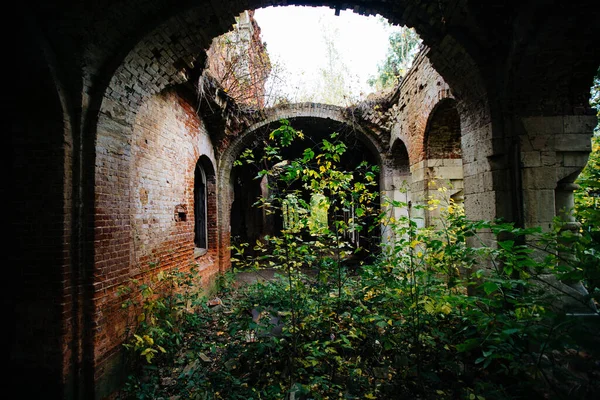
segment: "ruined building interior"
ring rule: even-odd
[[[234,168],[234,161],[255,138],[276,126],[282,118],[317,138],[334,129],[356,142],[356,155],[380,166],[379,191],[392,198],[417,200],[428,196],[432,180],[452,181],[454,199],[463,202],[468,218],[489,220],[500,217],[524,227],[540,226],[548,230],[559,210],[572,204],[573,183],[588,160],[592,132],[598,121],[589,104],[590,86],[599,66],[600,8],[596,1],[526,1],[406,0],[306,1],[224,0],[220,2],[195,1],[133,0],[114,2],[102,0],[87,4],[76,2],[41,2],[19,8],[14,59],[18,61],[11,118],[13,199],[9,283],[15,291],[7,301],[11,314],[10,368],[21,391],[53,398],[107,398],[116,388],[125,321],[119,311],[118,286],[153,262],[166,270],[196,262],[206,283],[231,267],[230,243],[237,237],[252,240],[265,233],[270,225],[248,207],[261,187],[249,187],[250,178]],[[387,96],[351,108],[305,102],[265,109],[254,94],[248,95],[257,112],[241,111],[233,98],[205,77],[205,67],[218,75],[218,66],[205,63],[212,40],[231,29],[236,17],[247,10],[292,4],[354,10],[357,14],[381,15],[394,24],[415,27],[425,45],[400,85]],[[435,215],[423,215],[428,224]],[[199,80],[205,82],[199,95]]]

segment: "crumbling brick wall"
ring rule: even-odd
[[[207,52],[207,67],[205,71],[216,79],[231,98],[235,100],[238,105],[259,109],[265,107],[265,84],[271,70],[271,62],[265,46],[260,36],[261,31],[254,17],[254,10],[242,12],[236,19],[236,23],[231,31],[213,39],[212,43]]]
[[[147,98],[139,108],[133,127],[133,134],[131,139],[129,175],[121,187],[119,182],[126,179],[122,171],[107,169],[99,179],[98,191],[100,195],[110,191],[129,212],[128,218],[120,219],[99,218],[97,225],[97,240],[106,242],[97,256],[99,268],[97,279],[98,291],[95,297],[95,324],[98,328],[94,341],[95,350],[99,357],[99,361],[106,360],[119,350],[127,328],[126,316],[120,306],[124,299],[119,297],[117,292],[120,285],[127,284],[130,278],[146,279],[162,270],[180,269],[184,270],[197,264],[201,282],[208,287],[219,270],[218,253],[218,238],[216,234],[216,184],[214,170],[216,162],[210,137],[196,110],[196,106],[190,99],[174,90],[169,90]],[[204,253],[195,257],[194,232],[194,171],[200,156],[209,160],[213,168],[207,175],[208,250]],[[128,262],[121,264],[110,262],[112,253],[117,255],[121,252],[126,252]],[[121,239],[114,240],[115,235]]]

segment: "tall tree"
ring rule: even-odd
[[[420,48],[421,40],[415,30],[404,26],[397,30],[392,32],[389,37],[389,45],[386,57],[382,63],[378,65],[378,74],[370,78],[368,82],[371,87],[377,90],[393,87],[398,84],[406,73],[410,68],[414,59]]]
[[[324,21],[320,20],[321,39],[324,50],[322,64],[318,70],[316,76],[307,78],[297,89],[297,93],[293,97],[296,102],[302,102],[306,101],[337,105],[342,106],[348,106],[354,104],[358,100],[356,95],[352,93],[353,78],[342,53],[339,51],[340,36],[340,32],[335,26],[329,25]]]
[[[345,105],[349,105],[353,102],[348,78],[350,74],[348,69],[336,45],[339,37],[339,31],[336,29],[328,29],[324,29],[322,38],[325,46],[325,65],[320,68],[319,85],[317,93],[320,102],[328,104]]]

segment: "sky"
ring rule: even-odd
[[[372,91],[367,82],[368,78],[376,74],[378,65],[385,57],[388,45],[388,37],[393,28],[377,16],[363,16],[348,10],[341,10],[339,16],[335,16],[335,10],[322,7],[295,7],[269,7],[256,10],[254,17],[261,29],[262,40],[267,44],[267,49],[271,60],[284,65],[287,72],[286,76],[289,81],[287,89],[292,100],[299,87],[310,88],[313,77],[317,76],[325,58],[325,49],[323,37],[323,30],[338,31],[336,44],[346,66],[349,70],[349,80],[353,82],[353,94],[357,96],[362,92],[365,96]]]

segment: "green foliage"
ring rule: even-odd
[[[575,191],[575,215],[581,224],[581,239],[576,241],[574,250],[578,253],[578,257],[582,263],[580,268],[583,273],[585,281],[589,283],[590,290],[600,297],[600,282],[600,122],[595,128],[592,140],[592,150],[589,156],[588,162],[576,181],[580,188]],[[599,69],[591,89],[590,105],[597,109],[597,115],[600,119],[600,69]]]
[[[378,75],[370,78],[368,82],[370,86],[378,90],[393,87],[400,83],[401,78],[407,73],[412,64],[414,58],[418,52],[421,40],[414,29],[406,27],[401,27],[400,29],[391,33],[389,37],[389,46],[386,57],[382,64],[378,65]]]
[[[580,254],[568,250],[585,246],[581,236],[570,234],[559,226],[544,235],[537,229],[522,229],[501,221],[468,221],[461,206],[449,200],[416,205],[384,199],[381,208],[375,200],[380,195],[372,190],[377,179],[377,168],[363,163],[350,172],[338,167],[347,149],[336,133],[282,165],[281,150],[304,136],[285,121],[280,128],[273,132],[260,153],[244,153],[239,161],[244,166],[248,159],[262,167],[258,178],[268,177],[271,196],[255,205],[273,213],[294,211],[280,232],[256,244],[257,255],[245,256],[248,244],[237,245],[236,266],[259,270],[266,266],[276,269],[275,279],[233,288],[232,274],[224,278],[219,286],[222,305],[213,309],[200,307],[193,318],[182,319],[180,326],[186,342],[171,360],[157,359],[163,364],[160,370],[145,368],[129,379],[127,393],[134,398],[179,397],[197,399],[398,399],[409,398],[438,399],[593,398],[600,393],[595,377],[598,372],[595,333],[588,348],[582,347],[573,333],[580,321],[566,317],[558,306],[558,297],[568,295],[557,286],[551,292],[545,282],[548,275],[567,283],[582,277]],[[365,250],[353,240],[352,232],[373,232],[383,227],[392,237],[360,262],[350,262],[354,254]],[[311,230],[311,198],[315,194],[328,201],[327,220],[317,232]],[[420,228],[412,214],[418,208],[435,206],[441,207],[438,228]],[[395,207],[404,209],[404,216],[396,217]],[[353,218],[348,218],[348,210],[354,210]]]
[[[193,325],[194,316],[193,311],[203,300],[196,271],[193,266],[189,272],[181,272],[177,270],[163,271],[158,269],[158,265],[151,265],[150,269],[144,272],[142,278],[132,279],[125,285],[121,285],[118,290],[119,295],[123,298],[122,307],[124,311],[136,314],[135,321],[127,326],[134,326],[133,330],[127,332],[128,337],[123,344],[132,354],[142,358],[146,364],[152,364],[155,358],[164,357],[182,344],[184,332],[180,327],[186,322]]]

